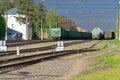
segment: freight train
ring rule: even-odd
[[[54,39],[92,39],[92,33],[88,32],[79,32],[75,30],[66,30],[62,28],[52,28],[51,31],[51,37]]]
[[[115,32],[113,31],[108,30],[110,31],[104,31],[104,32],[99,28],[95,28],[91,31],[92,35],[92,39],[103,40],[103,39],[106,40],[111,39],[115,39]]]
[[[94,29],[90,32],[80,32],[73,30],[66,30],[62,28],[52,28],[51,30],[51,34],[50,34],[53,40],[54,39],[64,39],[62,40],[67,39],[94,39],[101,40],[108,39],[106,40],[111,39],[115,39],[115,32],[113,31],[109,31],[103,32],[101,29],[97,28]]]

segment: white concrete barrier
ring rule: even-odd
[[[3,44],[1,40],[0,42],[0,46],[4,45]]]
[[[64,43],[65,42],[61,41],[61,47],[64,47]]]
[[[7,51],[6,41],[0,41],[0,51]]]
[[[64,51],[64,42],[63,41],[59,41],[58,40],[57,45],[56,51]]]
[[[57,43],[57,47],[60,47],[61,43],[59,40]]]
[[[0,51],[7,51],[7,46],[0,46]]]

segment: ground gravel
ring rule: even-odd
[[[55,59],[57,60],[53,60],[44,62],[30,66],[19,70],[13,71],[3,75],[0,75],[0,80],[57,80],[57,77],[63,76],[64,74],[68,72],[71,65],[73,64],[74,60],[75,59]]]

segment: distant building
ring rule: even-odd
[[[87,31],[80,27],[77,27],[77,31],[80,32],[87,32]]]
[[[5,17],[6,20],[7,26],[9,30],[7,31],[8,36],[7,37],[8,40],[15,40],[15,39],[21,39],[21,38],[15,38],[16,37],[15,34],[22,34],[22,40],[28,40],[27,33],[26,33],[26,24],[25,24],[25,18],[26,18],[25,15],[20,15],[17,13],[17,8],[12,8],[7,11],[7,14],[3,16]],[[19,20],[19,17],[21,17],[22,19],[24,19],[24,22],[23,22]],[[13,34],[15,37],[12,38]],[[30,29],[31,31],[32,29]],[[18,35],[17,37],[19,37]],[[12,34],[10,35],[10,34]],[[10,38],[11,37],[11,38]]]

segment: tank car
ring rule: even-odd
[[[115,32],[113,31],[108,31],[104,32],[104,38],[108,40],[109,39],[115,39]]]
[[[104,38],[104,34],[102,30],[99,28],[95,28],[91,31],[92,35],[92,39],[103,39]]]

